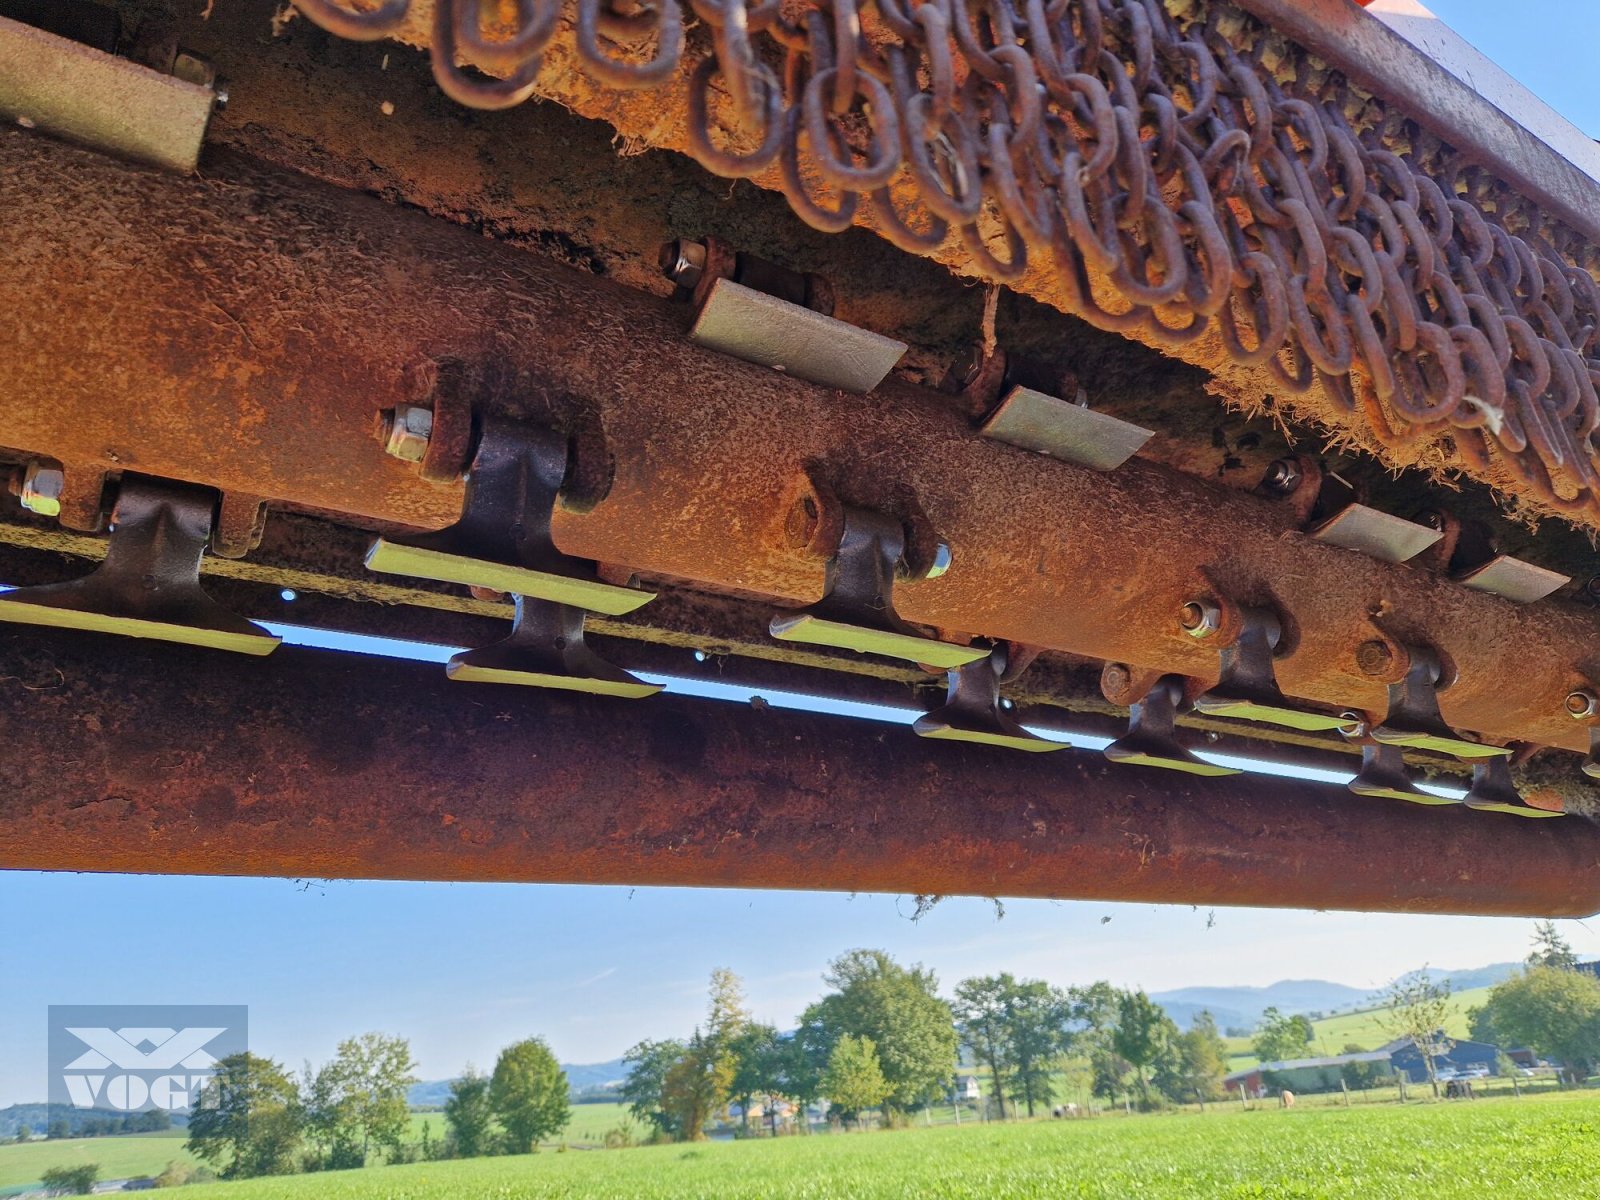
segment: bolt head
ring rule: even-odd
[[[393,415],[387,424],[386,453],[398,459],[408,462],[420,462],[425,456],[432,433],[433,414],[431,409],[422,405],[400,404],[393,411]]]
[[[19,495],[23,507],[39,516],[58,517],[61,510],[61,499],[64,489],[64,473],[62,468],[47,466],[36,461],[28,464],[25,471]]]
[[[1600,714],[1600,696],[1587,689],[1579,689],[1567,694],[1564,707],[1569,716],[1576,720],[1584,720]]]
[[[1179,614],[1179,622],[1184,631],[1193,637],[1200,639],[1209,637],[1216,633],[1221,624],[1221,612],[1218,606],[1208,601],[1198,600],[1191,600],[1182,605]]]
[[[933,579],[940,577],[948,571],[953,561],[953,554],[949,545],[941,540],[935,548],[932,564],[928,570],[926,578]]]
[[[1285,496],[1295,492],[1301,481],[1301,472],[1299,464],[1294,459],[1284,458],[1273,461],[1267,468],[1262,481],[1262,488],[1275,495]]]
[[[1373,676],[1382,675],[1389,671],[1393,665],[1394,655],[1392,648],[1385,642],[1378,640],[1363,642],[1358,648],[1356,654],[1357,665],[1364,674]]]
[[[669,279],[680,287],[691,289],[695,288],[703,276],[707,256],[705,244],[683,239],[679,239],[662,244],[658,260],[663,272]]]

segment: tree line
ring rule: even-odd
[[[1529,1048],[1541,1056],[1561,1064],[1568,1079],[1577,1083],[1600,1068],[1600,978],[1581,966],[1569,943],[1562,938],[1553,922],[1544,921],[1537,924],[1533,950],[1522,973],[1493,987],[1485,1003],[1468,1013],[1472,1039],[1504,1046]]]
[[[567,1077],[544,1041],[534,1036],[502,1049],[491,1074],[483,1076],[470,1063],[452,1086],[444,1111],[446,1137],[435,1140],[425,1122],[420,1144],[406,1140],[412,1116],[407,1094],[418,1078],[407,1039],[371,1032],[341,1042],[333,1060],[316,1069],[308,1062],[298,1077],[273,1060],[245,1052],[222,1059],[203,1090],[188,1123],[188,1149],[227,1178],[364,1167],[379,1153],[389,1163],[501,1153],[526,1153],[567,1126],[570,1115]]]
[[[863,1114],[876,1109],[891,1126],[928,1107],[949,1103],[964,1048],[971,1063],[986,1071],[1001,1117],[1024,1111],[1031,1116],[1053,1108],[1062,1075],[1068,1089],[1113,1101],[1122,1098],[1143,1108],[1221,1098],[1226,1047],[1210,1014],[1202,1014],[1185,1033],[1142,990],[1122,991],[1105,982],[1067,989],[1005,973],[962,980],[946,1000],[933,973],[920,966],[905,967],[881,950],[861,949],[833,959],[823,977],[830,991],[800,1014],[788,1033],[752,1019],[737,975],[722,969],[713,972],[706,1020],[686,1038],[639,1042],[627,1052],[622,1097],[659,1140],[700,1140],[713,1117],[735,1104],[747,1129],[754,1104],[762,1106],[770,1132],[777,1132],[781,1105],[800,1115],[798,1128],[810,1129],[804,1113],[826,1100],[831,1118],[861,1126]]]

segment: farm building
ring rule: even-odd
[[[1264,1063],[1228,1074],[1224,1081],[1228,1092],[1236,1094],[1242,1085],[1246,1095],[1260,1097],[1284,1088],[1294,1092],[1315,1093],[1339,1089],[1346,1067],[1352,1065],[1376,1064],[1387,1071],[1390,1056],[1387,1050],[1373,1051]]]
[[[1468,1040],[1455,1040],[1447,1051],[1435,1057],[1436,1072],[1453,1071],[1462,1072],[1485,1068],[1489,1075],[1499,1074],[1496,1063],[1501,1049],[1491,1044]],[[1420,1083],[1427,1081],[1427,1070],[1422,1056],[1411,1039],[1399,1039],[1381,1048],[1389,1057],[1392,1068],[1397,1072],[1406,1074],[1409,1082]]]
[[[1412,1039],[1402,1037],[1373,1051],[1266,1063],[1233,1072],[1224,1078],[1229,1093],[1236,1093],[1242,1085],[1246,1094],[1260,1097],[1284,1088],[1294,1092],[1312,1093],[1337,1090],[1349,1067],[1372,1064],[1382,1068],[1376,1073],[1384,1075],[1404,1074],[1408,1083],[1427,1083],[1426,1066]],[[1491,1044],[1467,1040],[1451,1042],[1449,1049],[1435,1056],[1436,1072],[1463,1072],[1484,1069],[1491,1075],[1498,1074],[1496,1063],[1501,1049]]]

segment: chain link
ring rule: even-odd
[[[1394,450],[1448,434],[1462,460],[1482,472],[1496,463],[1551,508],[1600,520],[1596,328],[1600,328],[1600,287],[1555,246],[1560,235],[1515,206],[1486,174],[1422,151],[1415,132],[1324,69],[1302,67],[1299,77],[1319,77],[1290,94],[1262,58],[1269,39],[1235,8],[1213,1],[1073,0],[839,0],[685,1],[709,37],[688,84],[689,149],[709,171],[744,178],[778,165],[779,184],[799,217],[825,232],[848,228],[865,200],[882,232],[905,250],[928,255],[955,236],[991,278],[1016,281],[1043,255],[1067,308],[1097,326],[1173,349],[1213,334],[1235,363],[1269,369],[1277,394],[1301,395],[1317,385]],[[437,0],[431,54],[441,87],[467,106],[503,108],[532,94],[550,39],[561,35],[560,0],[515,0],[513,27],[490,39],[481,21],[504,17],[500,0]],[[678,0],[576,0],[571,34],[579,62],[599,83],[618,88],[661,88],[685,68],[685,19]],[[399,27],[411,0],[386,0],[363,15],[329,0],[294,0],[313,19],[345,37],[380,37]],[[496,75],[464,72],[458,52]]]

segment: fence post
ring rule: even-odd
[[[1348,1109],[1351,1105],[1350,1093],[1347,1082],[1342,1076],[1341,1078],[1341,1088],[1343,1093],[1344,1105]]]

